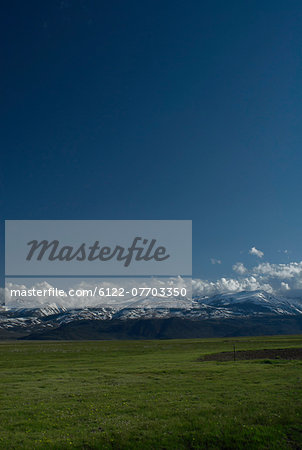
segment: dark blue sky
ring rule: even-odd
[[[101,2],[64,0],[60,1],[12,1],[2,5],[1,32],[1,219],[149,219],[193,219],[193,276],[208,278],[227,275],[236,261],[249,262],[248,249],[254,246],[261,249],[270,261],[301,260],[302,248],[301,235],[302,109],[302,1],[121,1]],[[211,264],[210,258],[221,259],[221,264]]]

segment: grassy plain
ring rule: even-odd
[[[258,360],[229,362],[197,361],[204,354],[232,350],[234,342],[237,350],[302,347],[302,336],[278,336],[250,338],[177,340],[159,341],[122,341],[0,342],[0,449],[63,449],[67,448],[88,449],[245,449],[302,449],[302,360]]]

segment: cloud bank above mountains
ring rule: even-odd
[[[233,270],[237,275],[229,279],[224,277],[214,281],[210,281],[199,279],[192,280],[193,286],[193,295],[211,295],[229,292],[239,292],[245,290],[251,291],[260,289],[270,293],[280,294],[288,296],[293,296],[302,295],[302,261],[300,262],[295,262],[276,264],[265,262],[259,264],[249,269],[240,261],[233,265]]]
[[[236,262],[232,267],[234,276],[220,278],[214,281],[203,279],[192,279],[192,296],[210,296],[225,293],[237,293],[243,291],[249,291],[262,290],[272,294],[290,297],[302,297],[302,261],[299,262],[279,263],[261,262],[249,268],[242,262]],[[48,282],[40,280],[31,280],[31,287],[41,288],[41,281],[47,285],[55,287],[56,281],[49,279]],[[252,257],[263,259],[265,253],[253,246],[248,252]],[[96,284],[88,279],[85,283],[74,280],[74,286],[89,288]],[[185,286],[185,280],[180,277],[176,277],[172,283],[179,287]],[[65,302],[67,307],[75,306],[75,299],[68,298]],[[166,282],[153,278],[154,286],[163,286]],[[0,303],[4,304],[5,289],[0,288]],[[222,264],[221,260],[211,258],[211,264]],[[105,286],[116,286],[116,281],[109,281]],[[20,282],[17,280],[13,281],[15,287],[20,287]],[[61,298],[52,298],[51,301],[60,303]],[[151,286],[150,279],[145,282],[144,286]],[[126,279],[120,280],[122,287],[126,283]],[[77,307],[85,306],[85,300],[84,303]],[[97,304],[100,301],[96,299]],[[11,284],[10,288],[14,287]]]
[[[295,297],[302,294],[302,261],[300,262],[291,262],[287,264],[274,264],[266,262],[261,263],[249,269],[240,261],[233,265],[234,277],[223,277],[215,281],[211,281],[203,279],[192,279],[192,292],[193,296],[208,296],[223,293],[234,293],[242,291],[246,291],[263,290],[267,292],[290,297]],[[34,283],[33,279],[31,285],[41,289],[41,282]],[[4,300],[4,291],[2,288],[1,296]],[[85,287],[89,289],[89,283],[85,283]],[[16,286],[18,284],[16,279]]]

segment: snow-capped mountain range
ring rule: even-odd
[[[20,337],[34,333],[44,333],[45,331],[57,329],[67,324],[91,323],[98,321],[122,321],[179,318],[194,321],[200,321],[236,319],[271,318],[302,317],[302,300],[297,299],[291,300],[275,296],[263,291],[244,291],[239,293],[229,294],[220,294],[209,297],[195,297],[192,301],[184,300],[168,300],[149,298],[131,303],[124,307],[117,309],[102,306],[80,309],[67,309],[54,303],[36,309],[16,308],[11,309],[0,305],[0,336],[6,337],[12,335]]]

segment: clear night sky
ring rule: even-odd
[[[193,271],[195,277],[212,279],[232,274],[232,264],[241,261],[247,265],[257,261],[247,251],[253,246],[263,250],[266,260],[276,263],[301,260],[302,126],[302,1],[79,1],[13,1],[3,3],[1,18],[1,220],[8,219],[193,219]],[[210,258],[221,260],[221,264],[211,264]]]

